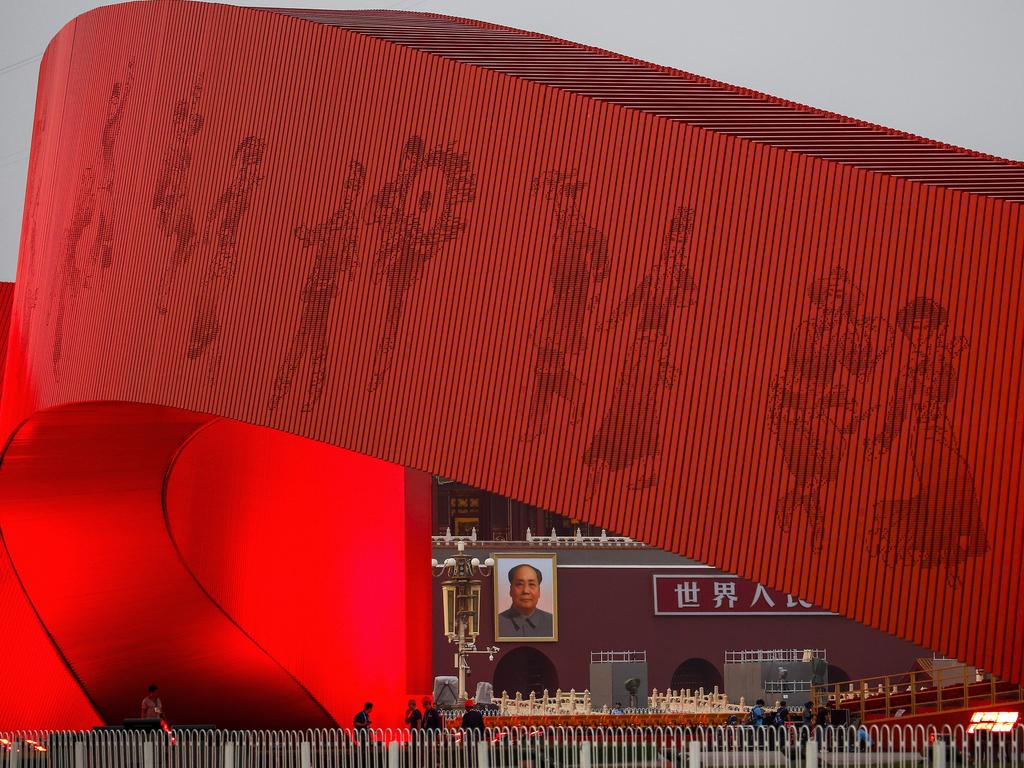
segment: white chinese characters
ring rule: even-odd
[[[696,581],[685,581],[676,585],[675,590],[678,608],[699,607],[699,587]]]

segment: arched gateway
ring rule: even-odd
[[[558,671],[548,656],[538,649],[528,646],[511,649],[502,655],[494,671],[493,687],[496,693],[507,692],[512,695],[519,693],[525,698],[534,693],[539,697],[546,691],[553,695],[559,688]]]

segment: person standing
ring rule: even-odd
[[[482,737],[485,727],[485,723],[484,718],[481,712],[475,709],[475,700],[471,698],[465,701],[465,712],[462,719],[461,727],[464,732],[473,734],[478,738]]]
[[[788,705],[784,700],[776,707],[775,720],[775,724],[781,726],[787,726],[789,721],[790,714]]]
[[[634,332],[612,393],[611,401],[583,456],[587,472],[585,499],[593,499],[608,473],[628,472],[628,489],[639,490],[655,487],[658,481],[656,466],[661,449],[661,404],[667,389],[672,388],[681,373],[672,363],[674,351],[673,321],[679,311],[696,302],[697,284],[690,270],[689,246],[693,227],[694,211],[684,206],[676,209],[665,234],[659,260],[614,310],[603,329],[609,330],[635,316]]]
[[[866,297],[845,271],[838,268],[812,282],[808,294],[815,315],[801,323],[790,336],[783,369],[769,382],[768,424],[792,478],[791,486],[775,503],[775,516],[783,532],[791,529],[793,517],[800,513],[810,529],[812,552],[822,550],[832,488],[842,475],[851,441],[873,409],[859,408],[855,396],[857,382],[865,381],[893,346],[894,331],[887,321],[865,314]]]
[[[805,703],[802,715],[802,726],[809,729],[814,728],[814,706],[813,702],[809,701]]]
[[[353,726],[357,734],[361,733],[368,736],[371,725],[371,720],[370,716],[373,708],[373,702],[365,702],[363,709],[358,712],[355,716]]]
[[[422,724],[423,730],[427,732],[440,732],[444,726],[444,720],[439,710],[429,697],[425,697],[422,702],[424,709]]]
[[[423,714],[418,708],[414,699],[409,699],[407,706],[407,710],[405,714],[405,721],[406,727],[412,731],[422,728]]]
[[[764,709],[765,703],[763,699],[758,699],[751,710],[749,719],[752,726],[757,727],[763,726],[765,724],[764,720],[765,714]]]
[[[949,312],[944,306],[923,295],[908,302],[896,315],[896,324],[909,343],[909,358],[890,387],[885,419],[880,431],[863,441],[868,458],[876,458],[896,447],[902,434],[906,433],[906,455],[918,488],[915,495],[876,502],[870,533],[872,553],[889,566],[911,563],[920,568],[943,567],[948,586],[960,586],[966,562],[987,552],[990,546],[982,517],[983,506],[970,465],[962,452],[949,412],[957,395],[958,375],[954,362],[969,346],[967,338],[953,335],[949,328]]]
[[[146,697],[142,700],[140,717],[144,719],[158,719],[163,720],[163,711],[162,702],[159,696],[159,690],[157,685],[149,685]]]
[[[749,714],[749,724],[752,728],[752,733],[755,746],[763,746],[765,738],[764,727],[766,723],[765,703],[763,699],[757,699]]]
[[[235,173],[224,190],[208,211],[201,244],[206,247],[207,256],[190,326],[186,355],[187,360],[196,360],[205,355],[208,361],[208,379],[212,386],[216,381],[223,352],[219,349],[223,306],[238,269],[241,256],[245,249],[239,247],[239,233],[258,186],[265,179],[261,172],[266,149],[266,140],[251,134],[242,139],[235,148],[231,161]]]
[[[537,351],[534,356],[534,382],[521,441],[530,442],[543,436],[548,430],[551,411],[558,397],[570,408],[569,421],[573,425],[579,420],[582,407],[584,382],[573,369],[572,363],[587,349],[587,327],[600,294],[601,285],[610,274],[610,249],[607,235],[588,223],[582,198],[587,182],[577,178],[575,171],[550,170],[530,181],[531,192],[550,204],[554,227],[550,253],[548,278],[551,292],[551,299],[527,335]]]
[[[424,697],[422,701],[423,713],[419,731],[413,733],[412,737],[415,745],[418,738],[420,746],[416,749],[417,759],[416,766],[440,765],[442,760],[442,734],[444,726],[444,719],[441,713],[429,697]]]
[[[354,280],[357,266],[359,220],[357,210],[357,201],[364,185],[366,170],[362,164],[354,160],[349,163],[348,174],[343,184],[344,198],[335,212],[318,226],[299,225],[293,232],[305,248],[315,248],[315,257],[300,296],[303,308],[291,342],[279,369],[268,408],[273,411],[289,393],[293,379],[307,356],[309,361],[308,385],[301,410],[309,413],[319,402],[327,376],[330,334],[329,327],[332,310],[339,293],[339,284],[343,274],[347,283]]]

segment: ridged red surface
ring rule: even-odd
[[[429,646],[408,637],[405,604],[425,603],[430,624],[429,559],[429,508],[406,506],[406,491],[419,479],[401,467],[271,430],[220,420],[193,435],[177,457],[165,486],[167,528],[184,565],[213,601],[256,644],[275,660],[338,723],[347,727],[368,698],[376,701],[375,721],[381,724],[401,725],[407,693],[430,692]],[[308,726],[316,721],[260,690],[257,707],[265,720],[276,724],[290,710],[294,722]],[[253,723],[250,713],[233,718],[239,726]],[[225,651],[217,656],[231,668],[233,655]],[[407,659],[411,668],[394,661]],[[376,610],[395,605],[398,610]]]
[[[387,11],[356,11],[273,9],[277,13],[343,28],[441,56],[684,123],[816,157],[881,172],[898,177],[1018,201],[1024,200],[1024,163],[1014,162],[926,139],[695,75],[552,37],[473,20],[447,17],[436,14]]]
[[[15,287],[14,283],[6,282],[0,282],[0,360],[6,359],[7,345],[10,333],[10,323]],[[2,386],[2,373],[0,373],[0,386]]]
[[[908,158],[921,147],[944,157],[940,176],[924,178],[888,165],[869,125],[855,157],[830,158],[796,141],[810,129],[790,114],[795,145],[696,119],[503,72],[441,46],[397,44],[370,13],[373,35],[263,11],[176,1],[111,6],[82,15],[58,34],[44,57],[0,428],[7,434],[32,413],[69,402],[112,401],[157,404],[263,425],[502,493],[715,565],[1020,682],[1022,678],[1021,550],[1021,254],[1024,234],[1014,186],[1020,166],[901,136]],[[773,101],[770,109],[810,114],[832,142],[840,119]],[[971,163],[984,165],[984,184],[969,186]],[[570,56],[559,43],[544,55]]]
[[[430,623],[426,535],[410,548],[401,532],[422,529],[423,509],[406,513],[406,469],[283,433],[174,409],[121,403],[70,405],[37,413],[21,427],[4,453],[0,507],[5,546],[0,574],[0,598],[5,614],[3,695],[0,702],[0,727],[84,727],[136,717],[148,684],[159,683],[167,718],[175,724],[214,723],[221,727],[304,727],[346,725],[368,697],[378,699],[377,721],[382,725],[400,725],[406,694],[430,690],[429,648],[409,644],[403,610],[370,617],[370,604],[425,602]],[[359,666],[338,661],[358,657]],[[392,663],[409,657],[410,665]]]

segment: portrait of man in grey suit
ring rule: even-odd
[[[555,618],[553,613],[539,607],[545,590],[551,589],[550,597],[544,603],[554,607],[554,555],[544,555],[539,557],[513,557],[507,575],[511,605],[497,614],[496,639],[504,641],[515,641],[521,638],[537,641],[557,641]],[[545,571],[551,576],[550,581],[545,581]],[[497,605],[507,604],[506,600],[496,601]],[[496,582],[496,593],[499,588]]]

